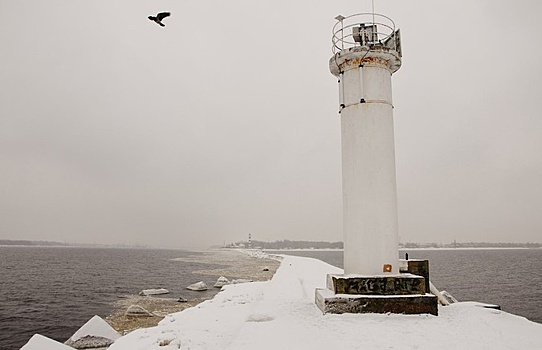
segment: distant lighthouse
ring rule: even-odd
[[[392,20],[384,16],[373,14],[360,14],[346,17],[336,16],[338,21],[333,30],[333,56],[329,61],[330,70],[339,80],[339,109],[341,121],[342,155],[344,262],[345,274],[363,274],[368,275],[395,274],[399,273],[398,254],[398,232],[392,89],[391,76],[401,67],[401,51],[399,33],[395,28]],[[378,28],[375,20],[377,16]]]

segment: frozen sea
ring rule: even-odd
[[[204,292],[195,292],[184,289],[190,284],[201,280],[211,285],[216,282],[216,277],[193,274],[193,271],[211,267],[209,264],[189,263],[170,260],[176,258],[199,254],[179,250],[122,249],[58,247],[14,247],[0,246],[0,350],[18,349],[28,341],[33,334],[38,333],[53,339],[63,342],[94,315],[98,315],[104,318],[113,312],[113,302],[126,295],[137,294],[144,289],[164,287],[172,292],[165,297],[182,298],[213,297],[218,291],[213,288]]]
[[[440,290],[446,290],[460,301],[476,301],[500,305],[504,311],[525,317],[534,322],[542,323],[542,249],[458,249],[410,250],[400,250],[401,259],[408,253],[410,259],[428,259],[430,267],[430,280]],[[269,251],[276,253],[316,258],[343,269],[343,251]]]

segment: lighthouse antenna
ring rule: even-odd
[[[372,0],[372,10],[373,22],[373,26],[375,23],[375,13],[374,4],[374,0]]]

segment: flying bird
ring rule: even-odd
[[[162,22],[163,19],[171,15],[171,13],[169,12],[162,12],[160,13],[159,13],[155,16],[148,16],[148,19],[155,22],[160,25],[160,26],[165,27],[165,26]]]

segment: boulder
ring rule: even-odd
[[[220,277],[219,277],[217,281],[214,285],[214,287],[219,288],[223,287],[225,285],[229,284],[229,280],[226,277],[222,276]]]
[[[166,294],[170,293],[169,290],[168,290],[164,288],[160,288],[156,289],[147,289],[143,290],[138,294],[143,296],[156,295]]]
[[[131,305],[127,310],[125,313],[126,316],[141,317],[151,317],[154,315],[142,307],[138,305]]]
[[[73,350],[73,348],[39,334],[35,334],[20,350]]]
[[[459,301],[454,297],[448,292],[446,291],[441,291],[441,295],[447,300],[449,304],[457,303]]]
[[[253,280],[247,279],[235,279],[231,281],[232,284],[236,284],[245,283],[253,282]]]
[[[195,291],[204,291],[208,289],[208,286],[202,281],[195,283],[188,286],[187,289]]]
[[[109,346],[117,339],[122,336],[117,332],[104,320],[100,316],[95,315],[69,338],[64,344],[76,349],[87,349],[104,348]]]
[[[89,349],[105,349],[109,347],[114,342],[111,340],[103,337],[89,336],[85,336],[75,341],[67,341],[64,343],[72,348],[80,350]]]

